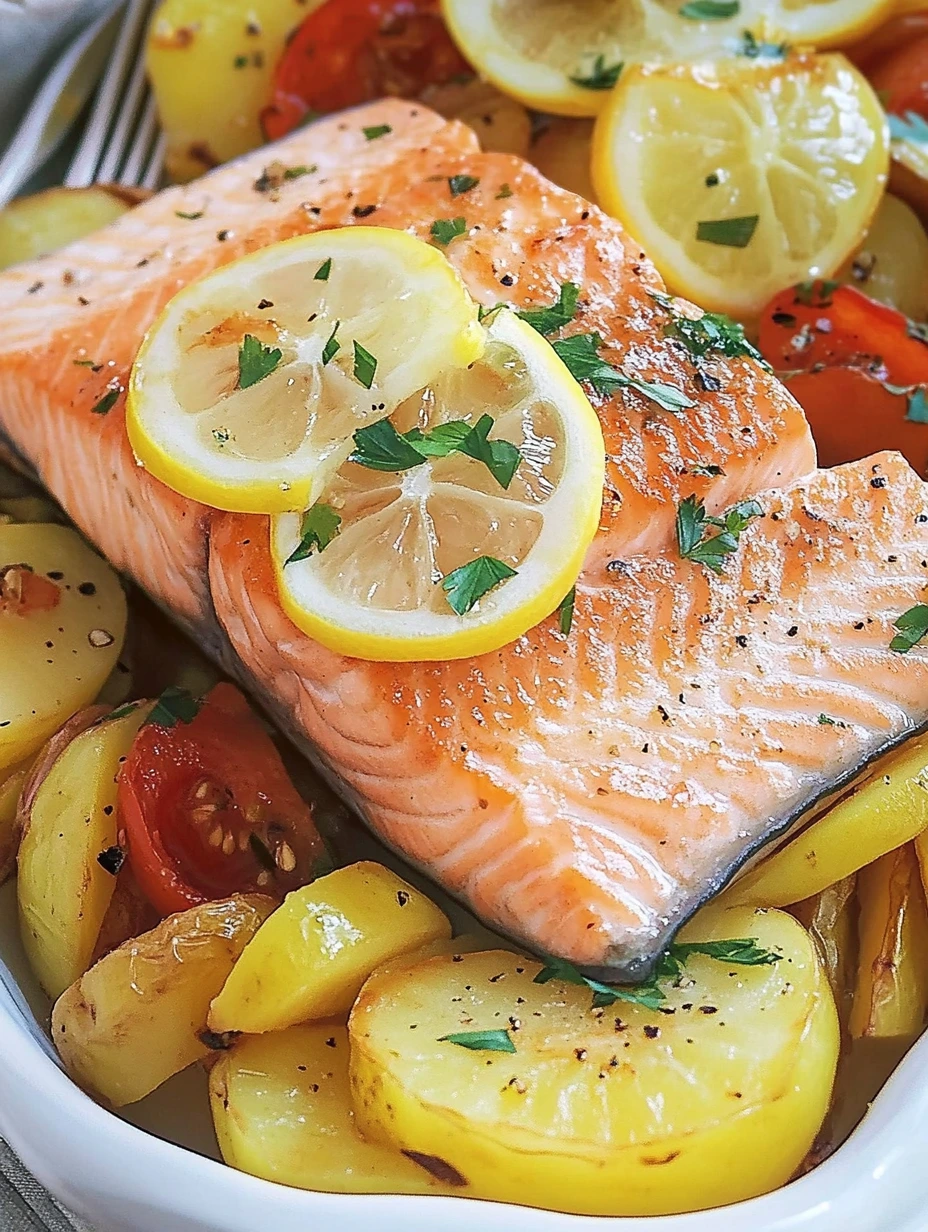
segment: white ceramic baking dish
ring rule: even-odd
[[[103,1109],[81,1092],[63,1073],[36,1018],[46,1010],[30,979],[18,939],[14,892],[9,885],[0,894],[0,1110],[0,1133],[52,1193],[100,1232],[375,1232],[522,1232],[910,1232],[928,1230],[928,1039],[915,1047],[900,1066],[857,1131],[833,1157],[800,1180],[766,1197],[720,1210],[661,1219],[618,1219],[577,1217],[455,1198],[324,1195],[289,1189],[238,1173],[218,1163],[209,1127],[205,1085],[196,1070],[177,1077],[131,1112],[135,1125]],[[735,1157],[719,1165],[738,1168]]]

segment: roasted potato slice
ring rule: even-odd
[[[28,772],[28,766],[20,766],[8,772],[0,780],[0,884],[6,881],[15,866],[20,839],[20,828],[17,818],[20,794]]]
[[[626,1002],[594,1010],[591,990],[555,978],[541,985],[533,981],[540,964],[505,952],[432,958],[414,967],[368,980],[350,1016],[351,1080],[359,1127],[365,1136],[408,1152],[432,1155],[461,1176],[461,1194],[575,1212],[608,1215],[660,1214],[714,1207],[763,1193],[787,1182],[811,1146],[828,1108],[839,1047],[837,1018],[831,993],[809,935],[786,913],[744,909],[704,911],[680,937],[688,942],[750,937],[782,958],[770,965],[736,966],[705,956],[690,956],[678,987],[667,986],[661,1012]]]
[[[896,751],[879,760],[870,776],[784,847],[767,858],[725,890],[719,901],[725,905],[787,906],[809,898],[912,839],[928,828],[928,735],[909,740]]]
[[[150,932],[124,943],[99,961],[58,999],[52,1013],[52,1038],[68,1070],[77,1081],[116,1108],[141,1099],[174,1074],[208,1055],[219,1041],[206,1030],[209,1003],[223,985],[238,955],[276,904],[274,900],[258,895],[242,895],[193,908],[166,919]]]
[[[328,1192],[357,1193],[457,1193],[455,1185],[440,1181],[428,1169],[429,1159],[420,1164],[385,1146],[364,1140],[356,1128],[348,1081],[348,1039],[345,1027],[325,1021],[240,1040],[218,1058],[210,1073],[210,1098],[217,1139],[225,1162],[241,1171],[290,1186]]]
[[[19,853],[17,887],[21,932],[25,950],[38,981],[51,998],[56,998],[89,968],[103,920],[111,901],[123,856],[117,845],[117,776],[139,728],[150,710],[150,703],[129,708],[129,712],[104,720],[75,736],[58,755],[35,791],[25,817]]]
[[[813,897],[795,905],[792,912],[808,930],[814,939],[834,996],[842,1025],[846,1027],[853,1002],[857,968],[857,920],[856,875],[851,875]]]
[[[270,99],[272,74],[289,35],[321,0],[165,0],[156,14],[149,31],[147,63],[167,141],[166,168],[172,178],[183,182],[264,143],[259,123],[259,113]]]
[[[212,1031],[256,1033],[282,1029],[301,1022],[347,1014],[363,983],[375,968],[396,954],[416,950],[430,942],[451,936],[451,923],[433,902],[385,867],[370,861],[339,869],[288,895],[247,947],[210,1010],[209,1024]]]
[[[94,185],[86,188],[53,187],[34,195],[19,198],[0,211],[0,269],[45,255],[103,227],[122,215],[144,195],[117,186]]]
[[[18,525],[0,525],[0,650],[4,667],[0,683],[0,773],[32,755],[70,715],[92,702],[116,664],[125,633],[126,600],[116,574],[73,529],[47,524]]]
[[[859,927],[860,947],[858,977],[849,1024],[852,1037],[900,1037],[914,1039],[924,1028],[928,1011],[928,913],[916,855],[912,846],[908,844],[876,860],[858,875],[860,910]]]
[[[836,273],[835,278],[856,287],[865,294],[891,306],[914,320],[923,321],[928,315],[928,237],[919,219],[909,205],[891,194],[886,193],[861,244]]]

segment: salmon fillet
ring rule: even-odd
[[[645,256],[617,223],[512,157],[481,154],[470,131],[411,104],[390,100],[317,124],[184,188],[167,190],[94,237],[0,277],[0,428],[89,536],[259,694],[328,771],[380,835],[496,927],[591,970],[624,978],[642,975],[685,916],[826,791],[928,718],[928,656],[919,648],[904,658],[888,651],[892,619],[919,599],[928,580],[928,500],[924,484],[893,454],[829,472],[816,472],[813,443],[801,410],[783,387],[751,360],[710,355],[699,373],[685,347],[663,335],[668,312],[652,294],[664,286]],[[334,655],[306,638],[282,613],[270,567],[267,519],[212,512],[169,491],[135,464],[125,436],[122,393],[103,414],[99,400],[123,387],[144,332],[176,289],[224,261],[299,232],[363,222],[403,228],[427,240],[433,219],[465,215],[468,231],[446,250],[481,303],[547,304],[566,280],[582,287],[576,331],[601,333],[604,355],[633,375],[680,386],[697,405],[673,416],[629,390],[595,401],[609,457],[601,527],[586,559],[569,639],[550,620],[495,655],[442,664],[374,664]],[[764,509],[719,577],[678,556],[674,527],[678,503],[693,492],[715,512],[756,493]],[[447,178],[460,172],[481,181],[463,198],[451,199]],[[361,129],[385,123],[391,134],[368,142]],[[281,182],[280,167],[316,168]]]

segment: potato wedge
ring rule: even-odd
[[[889,185],[890,191],[909,205],[924,225],[928,228],[928,148],[913,141],[893,141],[891,150],[892,156]]]
[[[261,145],[264,140],[258,115],[270,98],[272,74],[289,34],[322,0],[167,0],[160,6],[149,30],[147,64],[167,142],[166,168],[170,177],[179,181],[192,179],[210,168]]]
[[[828,1108],[839,1047],[834,1001],[810,938],[792,916],[742,909],[702,912],[683,934],[686,941],[751,937],[783,957],[773,965],[738,967],[703,956],[690,957],[680,987],[667,987],[663,1014],[629,1002],[594,1011],[591,990],[560,982],[533,983],[539,964],[499,951],[454,959],[435,957],[409,970],[370,978],[350,1015],[351,1079],[359,1128],[368,1139],[435,1157],[460,1174],[463,1194],[580,1213],[614,1215],[660,1214],[713,1207],[764,1193],[787,1181],[810,1148]],[[459,1038],[483,1030],[508,1032],[513,1051],[470,1050]]]
[[[17,817],[20,794],[28,772],[28,766],[20,766],[6,773],[0,782],[0,884],[4,883],[14,869],[20,840],[20,828]]]
[[[18,525],[0,525],[0,653],[5,668],[0,679],[0,773],[33,754],[70,715],[92,702],[115,666],[126,631],[126,600],[116,574],[73,529],[47,524]]]
[[[500,91],[488,82],[474,78],[467,81],[457,81],[426,87],[421,96],[424,103],[447,119],[457,119],[468,125],[477,135],[482,150],[527,157],[533,124],[527,110],[521,103]]]
[[[852,1037],[892,1038],[897,1037],[915,1039],[924,1028],[928,1014],[928,913],[916,855],[912,845],[908,844],[878,859],[858,875],[860,910],[859,928],[860,948],[858,976],[849,1026]]]
[[[364,1141],[356,1128],[348,1081],[348,1036],[344,1026],[322,1022],[240,1040],[220,1056],[210,1072],[210,1099],[217,1139],[224,1161],[232,1167],[265,1179],[300,1188],[328,1192],[355,1193],[455,1193],[455,1186],[438,1180],[425,1167],[380,1144]]]
[[[915,320],[922,321],[928,316],[928,237],[919,219],[909,205],[891,194],[885,194],[863,241],[834,276],[837,280],[855,286],[865,294],[891,306]]]
[[[842,1026],[846,1028],[853,1002],[857,971],[857,920],[856,875],[851,875],[813,897],[795,905],[791,911],[808,930],[814,939],[834,996]]]
[[[66,1067],[75,1080],[116,1108],[143,1098],[173,1074],[206,1057],[216,1045],[205,1028],[209,1002],[220,989],[239,954],[275,906],[274,900],[261,895],[241,895],[190,909],[166,919],[150,932],[124,943],[103,958],[60,996],[52,1012],[52,1038]]]
[[[717,901],[724,905],[787,906],[809,898],[909,841],[928,828],[928,735],[912,739],[877,763],[872,774],[799,835],[726,889]]]
[[[128,210],[140,199],[149,194],[138,194],[118,186],[94,185],[86,188],[53,187],[33,195],[19,198],[0,211],[0,269],[45,255],[109,224]]]
[[[89,968],[102,924],[114,892],[122,856],[117,847],[117,773],[152,705],[145,703],[118,717],[103,720],[75,737],[57,757],[34,794],[25,822],[19,853],[17,888],[21,933],[26,954],[39,983],[53,1000]],[[116,863],[101,857],[108,852],[116,853]]]
[[[416,950],[432,941],[451,937],[451,923],[433,902],[385,867],[370,861],[339,869],[288,895],[243,953],[210,1010],[209,1025],[214,1032],[236,1031],[250,1033],[279,1030],[302,1022],[347,1014],[363,983],[378,966],[396,954]]]
[[[557,117],[551,120],[532,145],[528,158],[542,174],[559,186],[577,194],[591,202],[597,202],[591,174],[593,119]]]

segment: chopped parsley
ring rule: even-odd
[[[704,21],[723,20],[736,16],[740,11],[740,0],[689,0],[679,10],[680,16],[695,20]]]
[[[188,724],[194,720],[199,712],[202,702],[192,696],[189,691],[177,686],[170,686],[163,691],[146,719],[146,725],[154,725],[171,729],[179,723]]]
[[[557,340],[551,345],[576,380],[589,382],[597,393],[608,397],[621,388],[632,388],[671,413],[696,405],[683,391],[673,386],[646,381],[628,376],[614,368],[599,356],[598,350],[602,343],[601,335],[594,333],[572,335],[568,338]]]
[[[392,127],[388,124],[381,124],[381,125],[365,127],[362,130],[366,139],[370,141],[380,138],[392,132]]]
[[[543,335],[548,335],[562,328],[575,318],[580,292],[579,286],[571,282],[566,282],[561,285],[557,301],[548,307],[518,311],[517,315]]]
[[[613,88],[617,83],[625,62],[617,62],[607,66],[604,54],[599,54],[595,59],[592,69],[588,74],[571,76],[570,81],[574,84],[583,88],[594,90],[608,90]]]
[[[773,951],[762,949],[755,938],[740,938],[705,942],[673,943],[662,958],[662,971],[666,973],[670,963],[676,964],[676,976],[681,974],[688,958],[695,954],[707,956],[724,963],[751,966],[771,965],[779,961],[781,956]]]
[[[105,415],[110,411],[115,404],[122,390],[122,386],[117,386],[108,390],[94,405],[91,409],[93,414]]]
[[[744,31],[740,40],[736,40],[732,45],[732,49],[736,55],[752,59],[784,60],[790,51],[789,44],[784,42],[778,44],[760,41],[755,36],[750,30]]]
[[[908,111],[903,118],[892,113],[887,116],[891,138],[895,141],[910,141],[919,144],[928,144],[928,122],[916,112]]]
[[[332,258],[327,258],[320,266],[314,275],[314,280],[321,281],[328,281],[332,267]]]
[[[283,179],[286,181],[291,181],[313,173],[317,170],[317,166],[313,165],[309,166],[305,165],[297,165],[285,169],[283,173]]]
[[[739,545],[740,535],[752,520],[763,515],[763,510],[757,502],[752,500],[741,502],[726,512],[722,519],[707,516],[704,504],[693,494],[678,505],[676,528],[679,553],[683,558],[706,566],[716,573],[721,573],[725,558],[735,552]],[[707,538],[707,531],[710,527],[718,529],[721,533]]]
[[[228,428],[222,427],[211,429],[211,434],[218,444],[221,446],[230,441],[231,435]]]
[[[233,61],[233,65],[236,69],[240,69],[246,67],[248,63],[248,57],[244,55],[237,55]]]
[[[910,393],[908,399],[908,408],[905,418],[909,421],[922,424],[928,423],[928,400],[924,386],[920,386]]]
[[[508,1029],[492,1029],[487,1030],[450,1034],[439,1038],[437,1042],[448,1042],[473,1051],[490,1051],[513,1054],[517,1052]]]
[[[430,234],[436,242],[445,247],[449,245],[453,239],[464,234],[466,230],[466,223],[464,217],[457,217],[453,219],[438,219],[433,222],[430,229]]]
[[[441,585],[446,594],[450,606],[460,617],[471,611],[478,601],[501,583],[516,576],[517,572],[504,562],[487,555],[483,555],[448,573],[442,580]]]
[[[698,241],[742,249],[747,247],[753,237],[759,221],[758,214],[727,219],[698,221],[697,226],[696,237]]]
[[[819,725],[837,726],[837,720],[823,712],[819,714],[817,721]]]
[[[495,197],[498,200],[511,198],[513,195],[513,191],[508,182],[504,182],[501,186]]]
[[[76,359],[72,361],[73,365],[82,367],[93,368],[98,366],[94,360],[90,359]]]
[[[337,339],[336,335],[341,323],[340,321],[336,321],[331,333],[323,349],[321,356],[322,365],[325,366],[330,362],[341,349],[341,344]]]
[[[561,602],[557,610],[559,618],[559,627],[560,631],[565,637],[570,634],[572,626],[575,607],[576,593],[576,586],[573,586]]]
[[[250,334],[245,334],[238,353],[238,388],[245,389],[256,384],[274,371],[282,358],[282,352],[278,347],[271,348],[262,344],[259,339]]]
[[[464,194],[470,191],[480,183],[479,178],[474,177],[466,174],[458,174],[448,178],[449,187],[452,197],[456,197]]]
[[[593,1008],[603,1008],[620,1001],[627,1001],[640,1004],[647,1008],[657,1009],[665,998],[665,994],[653,982],[634,986],[610,986],[585,976],[568,961],[557,958],[547,958],[545,966],[534,976],[533,983],[544,984],[555,978],[569,984],[588,987],[594,994]]]
[[[833,303],[833,294],[841,285],[838,281],[821,279],[804,282],[794,285],[794,302],[817,308],[824,308],[831,307]]]
[[[672,297],[659,293],[652,293],[653,297],[671,310],[674,319],[664,326],[664,335],[683,343],[694,358],[701,358],[710,352],[718,352],[730,358],[749,357],[769,369],[768,364],[758,349],[747,340],[743,325],[720,313],[706,312],[698,319],[692,319],[672,312]]]
[[[300,530],[301,534],[300,543],[287,559],[285,565],[307,559],[316,552],[323,552],[339,532],[341,518],[329,504],[317,503],[303,513]]]
[[[366,389],[371,389],[378,364],[377,359],[356,340],[353,344],[354,352],[353,373],[355,377]]]
[[[899,632],[892,639],[890,643],[890,650],[902,654],[907,653],[928,635],[928,605],[922,604],[917,604],[902,614],[893,622],[894,626]]]
[[[502,488],[508,489],[522,456],[518,448],[509,441],[487,439],[495,420],[485,413],[473,426],[462,419],[440,424],[426,434],[416,427],[404,434],[398,432],[389,419],[383,419],[356,431],[353,436],[355,449],[348,460],[371,469],[390,472],[404,471],[420,465],[430,457],[444,457],[453,452],[461,453],[485,464]]]
[[[188,212],[177,210],[174,215],[185,220],[197,220],[203,216],[203,211]]]

